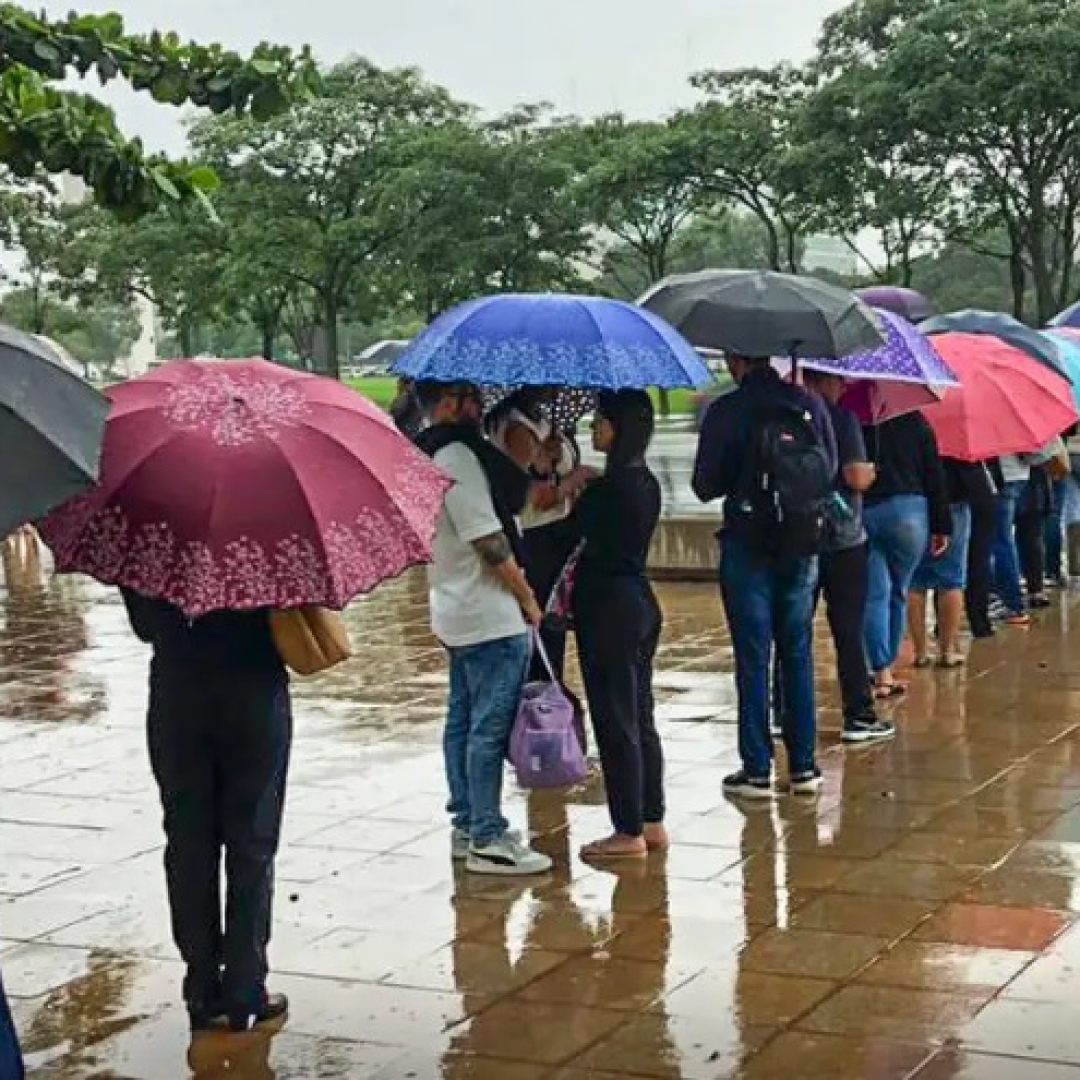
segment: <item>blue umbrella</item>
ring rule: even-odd
[[[395,373],[412,379],[445,382],[463,381],[483,385],[523,386],[528,385],[583,387],[595,389],[700,387],[714,381],[708,367],[688,342],[660,318],[634,305],[605,298],[554,294],[522,295],[507,294],[478,299],[461,304],[435,320],[392,365]]]
[[[1048,325],[1052,328],[1065,328],[1080,329],[1080,301],[1069,306],[1057,314],[1050,320]]]
[[[945,315],[940,315],[919,324],[920,330],[927,334],[950,332],[982,334],[993,336],[1015,347],[1066,378],[1067,373],[1055,342],[1010,316],[1000,313],[969,309]]]
[[[1057,329],[1053,329],[1044,332],[1054,343],[1063,362],[1077,402],[1078,410],[1080,412],[1080,341]]]

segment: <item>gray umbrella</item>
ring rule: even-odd
[[[695,346],[751,357],[779,357],[838,358],[883,345],[885,333],[873,312],[848,291],[816,279],[767,271],[707,270],[698,273],[668,277],[643,296],[638,303],[668,321]]]
[[[105,422],[109,406],[108,400],[67,367],[62,357],[46,342],[0,324],[0,539],[24,523],[35,521],[60,503],[92,485],[97,479]]]

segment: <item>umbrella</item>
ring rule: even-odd
[[[1074,330],[1064,329],[1053,329],[1043,332],[1054,341],[1072,387],[1079,409],[1080,407],[1080,333]]]
[[[961,386],[924,411],[935,432],[942,455],[970,462],[981,461],[1004,455],[1035,452],[1076,422],[1078,413],[1070,385],[1022,351],[997,338],[979,334],[948,332],[935,336],[935,347],[960,380]]]
[[[603,298],[552,294],[522,295],[507,294],[473,300],[449,310],[420,334],[392,367],[397,374],[419,380],[510,386],[542,385],[601,389],[704,386],[713,380],[707,366],[684,339],[659,318],[628,303]]]
[[[877,309],[882,309],[902,317],[914,323],[921,322],[936,315],[936,309],[931,301],[921,293],[911,288],[891,285],[881,285],[856,289],[854,294],[865,303]]]
[[[18,526],[35,520],[60,503],[92,485],[97,478],[108,401],[66,366],[64,358],[46,341],[0,325],[0,459],[5,465],[0,498],[0,539]]]
[[[640,305],[666,319],[698,347],[754,357],[840,357],[883,344],[884,333],[872,311],[849,292],[816,279],[765,271],[707,270],[700,273],[668,277],[639,300]]]
[[[1049,321],[1049,326],[1056,329],[1067,328],[1080,329],[1080,300],[1057,314]]]
[[[193,618],[215,609],[290,608],[312,603],[339,609],[357,595],[427,558],[448,479],[394,427],[384,412],[342,384],[261,361],[177,361],[112,389],[99,486],[56,509],[41,525],[61,571],[87,573],[101,581],[171,601]]]
[[[932,335],[947,332],[989,335],[1002,340],[1032,357],[1062,376],[1067,375],[1055,343],[1011,316],[1001,313],[968,309],[963,311],[937,316],[922,323],[920,328],[924,333]]]
[[[853,354],[840,360],[815,358],[801,360],[802,367],[859,380],[851,387],[847,403],[866,423],[876,423],[920,408],[941,399],[946,390],[959,385],[959,381],[935,349],[931,340],[905,318],[880,309],[878,313],[886,335],[886,343],[874,349]]]

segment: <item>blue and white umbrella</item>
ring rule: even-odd
[[[559,386],[592,389],[704,387],[714,380],[707,366],[691,345],[664,320],[630,303],[598,297],[552,294],[503,294],[465,302],[441,316],[416,338],[393,365],[394,373],[417,380],[472,383],[489,386]]]

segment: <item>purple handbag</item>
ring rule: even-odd
[[[526,789],[561,788],[581,783],[588,775],[587,765],[576,723],[574,706],[557,680],[539,635],[534,634],[534,644],[550,677],[548,681],[530,682],[525,687],[510,741],[509,758],[515,769],[519,785]]]

